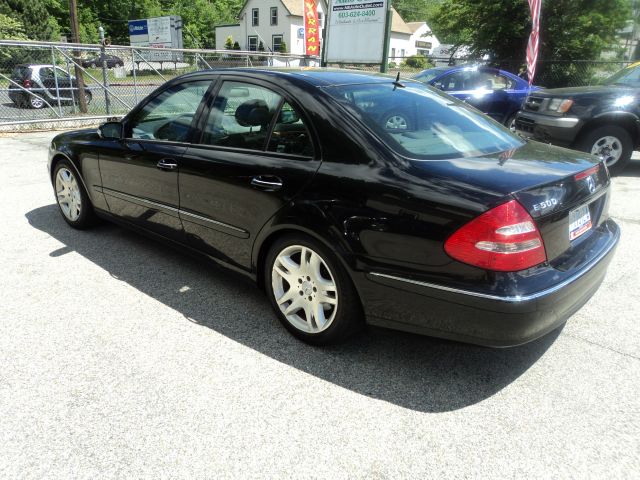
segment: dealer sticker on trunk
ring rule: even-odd
[[[569,212],[569,237],[570,241],[574,240],[592,228],[592,222],[588,205],[584,205]]]

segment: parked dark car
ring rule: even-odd
[[[610,181],[606,168],[593,156],[523,140],[492,120],[442,92],[415,81],[398,82],[386,76],[350,71],[229,69],[193,73],[172,80],[147,97],[121,121],[104,123],[100,128],[60,134],[51,141],[48,166],[61,213],[71,227],[86,228],[99,216],[202,254],[252,278],[264,289],[279,319],[290,332],[308,342],[320,344],[342,340],[362,326],[364,317],[369,324],[492,346],[505,346],[526,343],[562,325],[598,289],[619,237],[619,228],[608,215]],[[416,118],[410,129],[390,128],[375,106],[382,98],[395,99]]]
[[[97,55],[92,57],[87,58],[81,61],[81,65],[85,68],[101,68],[103,64],[103,59],[101,55]],[[124,62],[119,56],[106,54],[105,53],[104,58],[106,60],[106,64],[107,68],[115,68],[124,66]]]
[[[468,103],[508,127],[513,128],[516,115],[528,93],[540,89],[536,86],[529,86],[527,81],[507,71],[483,66],[461,66],[451,67],[447,66],[428,69],[417,74],[413,78],[438,88]]]
[[[640,63],[636,63],[619,71],[598,86],[547,89],[528,96],[516,120],[516,129],[521,134],[542,141],[591,153],[603,159],[613,174],[620,173],[629,163],[633,152],[640,144]]]
[[[39,109],[49,106],[56,106],[59,100],[63,104],[77,103],[79,94],[76,78],[60,67],[49,65],[43,65],[21,64],[14,67],[8,89],[8,95],[11,101],[18,106]],[[88,105],[92,101],[91,89],[85,86],[85,98]]]

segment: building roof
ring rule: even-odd
[[[391,31],[395,33],[401,33],[411,35],[413,32],[405,22],[397,11],[392,6],[392,20]]]
[[[420,28],[423,26],[426,26],[426,22],[406,22],[406,24],[411,31],[413,33],[414,33]]]

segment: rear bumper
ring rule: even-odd
[[[572,145],[584,123],[581,119],[574,117],[556,117],[538,114],[526,111],[519,111],[516,117],[515,124],[516,131],[523,136],[544,142],[566,147]]]
[[[446,287],[408,278],[374,272],[366,274],[366,279],[358,284],[368,322],[374,325],[487,346],[500,347],[520,345],[534,340],[559,327],[591,298],[602,282],[620,236],[619,227],[609,219],[606,226],[606,234],[599,243],[599,248],[590,261],[558,282],[538,291],[521,295],[501,295]]]

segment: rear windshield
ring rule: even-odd
[[[622,85],[627,86],[636,87],[640,86],[640,65],[638,66],[632,66],[624,68],[613,75],[603,82],[604,84],[611,85]]]
[[[413,77],[416,80],[427,83],[428,82],[440,75],[444,73],[444,70],[440,69],[429,69],[421,72]]]
[[[335,86],[326,88],[327,92],[358,117],[363,123],[369,127],[392,149],[405,157],[428,160],[433,159],[448,159],[492,154],[517,148],[523,145],[522,140],[507,129],[483,114],[450,96],[417,82],[406,82],[404,87],[395,87],[391,81],[387,83],[363,84]]]
[[[25,79],[30,77],[31,72],[30,67],[26,66],[16,66],[13,71],[12,74],[12,78],[15,79],[21,79],[19,80]]]

